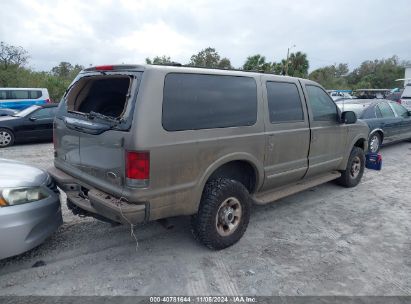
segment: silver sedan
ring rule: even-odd
[[[61,209],[58,191],[51,177],[45,172],[41,170],[16,161],[0,159],[0,259],[9,257],[20,254],[33,248],[39,245],[57,229],[62,223],[62,218]]]

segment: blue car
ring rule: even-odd
[[[398,103],[389,100],[379,99],[356,99],[352,100],[344,100],[336,102],[339,107],[342,111],[354,111],[356,114],[358,119],[360,119],[367,123],[370,129],[368,146],[370,152],[374,153],[378,152],[381,146],[385,144],[411,139],[411,111]]]

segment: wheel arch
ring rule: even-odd
[[[252,193],[258,190],[262,185],[264,178],[264,171],[263,164],[258,161],[254,156],[246,153],[235,153],[223,157],[212,163],[205,171],[200,181],[197,186],[195,198],[196,209],[198,209],[203,191],[206,184],[209,180],[220,177],[232,178],[244,184],[251,194]],[[252,174],[247,185],[246,179],[241,179],[248,174]]]
[[[367,152],[368,148],[368,138],[369,137],[364,134],[359,134],[353,138],[350,143],[350,144],[346,146],[348,147],[345,153],[345,155],[338,169],[341,170],[345,170],[348,162],[351,151],[353,147],[357,147],[361,148],[365,152]]]

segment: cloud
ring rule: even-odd
[[[30,65],[37,70],[47,70],[63,61],[85,65],[126,62],[131,63],[143,63],[145,58],[164,54],[179,62],[187,63],[191,55],[209,46],[215,47],[222,57],[229,57],[235,66],[241,66],[248,56],[259,53],[274,61],[279,61],[286,56],[287,48],[296,43],[295,51],[299,50],[307,53],[312,68],[340,62],[349,63],[352,68],[367,59],[386,58],[396,54],[402,59],[411,60],[411,33],[408,29],[411,2],[407,0],[398,0],[391,4],[381,0],[343,0],[339,1],[303,0],[297,2],[261,0],[257,1],[241,0],[194,0],[190,1],[176,0],[172,1],[162,0],[124,0],[58,1],[2,0],[0,14],[0,40],[10,44],[23,46],[30,54]]]

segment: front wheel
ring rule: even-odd
[[[347,187],[355,187],[360,182],[364,172],[365,164],[365,156],[364,152],[361,148],[357,147],[353,147],[349,158],[347,164],[346,170],[342,171],[342,176],[336,181],[341,185]]]
[[[195,237],[202,243],[211,249],[220,250],[235,244],[244,234],[249,222],[251,205],[251,198],[246,188],[240,183],[234,180],[224,178],[220,178],[208,182],[205,187],[197,214],[192,217],[192,230]]]
[[[379,151],[382,141],[381,136],[379,133],[375,133],[371,135],[369,139],[369,145],[368,143],[369,149],[369,151],[372,153],[376,153]]]
[[[14,141],[14,136],[13,132],[7,129],[0,128],[0,148],[8,147],[9,146],[13,145]]]

